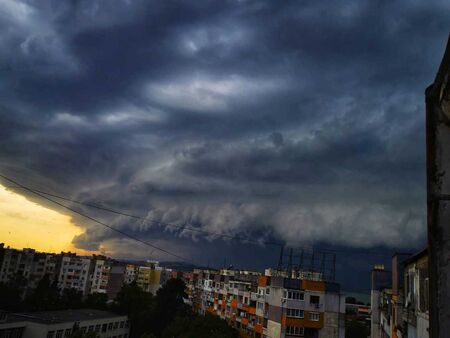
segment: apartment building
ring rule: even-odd
[[[26,279],[30,277],[33,267],[33,261],[35,253],[35,250],[31,249],[26,249],[20,250],[12,249],[8,247],[3,249],[3,259],[1,264],[0,275],[0,282],[6,282],[10,281],[19,276],[20,276]]]
[[[193,274],[183,276],[188,285],[194,285],[196,289],[190,291],[193,308],[203,315],[207,313],[218,316],[240,331],[241,335],[245,337],[257,337],[280,338],[288,337],[345,338],[345,297],[340,292],[339,285],[321,280],[317,274],[314,280],[299,277],[307,274],[292,274],[292,277],[278,276],[273,271],[265,271],[270,277],[256,272],[228,270],[194,270]]]
[[[386,289],[390,289],[392,284],[391,278],[391,271],[386,271],[384,265],[379,264],[374,267],[371,274],[371,338],[381,338],[381,333],[380,329],[381,325],[381,299],[383,298],[382,291]]]
[[[93,270],[89,277],[90,279],[90,293],[107,293],[107,287],[110,275],[111,267],[112,263],[106,257],[102,256],[96,256],[94,255],[92,260]]]
[[[82,292],[84,296],[89,292],[90,288],[90,276],[94,268],[93,260],[91,257],[79,256],[73,253],[62,253],[58,279],[58,287],[62,293],[66,289],[72,288]]]
[[[57,277],[57,271],[58,259],[57,255],[45,253],[36,252],[33,257],[33,261],[28,284],[30,288],[34,289],[42,278],[47,275],[49,277],[50,281],[54,281]]]
[[[157,291],[171,276],[172,270],[163,268],[159,266],[159,262],[155,261],[148,261],[145,266],[139,266],[137,273],[136,281],[138,286],[143,290],[151,293],[155,295]]]
[[[129,284],[135,281],[136,281],[138,273],[139,268],[137,265],[133,264],[127,264],[125,267],[125,277],[124,282],[127,284]]]
[[[69,337],[73,331],[78,329],[85,333],[88,332],[96,333],[97,337],[102,338],[129,338],[129,324],[127,316],[118,315],[110,312],[90,309],[78,309],[76,310],[69,310],[49,311],[25,313],[6,313],[4,312],[0,314],[0,337],[29,338],[58,338]]]
[[[385,271],[383,266],[377,266],[372,272],[372,302],[371,306],[372,338],[426,338],[429,336],[428,331],[428,260],[427,250],[424,250],[414,255],[402,254],[397,254],[392,257],[392,271]]]
[[[428,261],[428,250],[424,250],[412,256],[404,262],[405,272],[405,308],[403,312],[403,318],[405,325],[406,334],[402,337],[415,338],[429,338],[429,284]]]

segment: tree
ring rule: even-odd
[[[191,311],[182,299],[187,297],[185,290],[187,285],[180,279],[169,279],[157,292],[155,299],[155,308],[153,318],[153,331],[158,337],[162,332],[177,316],[185,316]]]
[[[94,294],[89,294],[86,298],[84,302],[84,307],[89,308],[101,310],[106,310],[107,308],[107,304],[108,298],[106,294],[104,293],[92,293]]]
[[[3,310],[12,311],[17,311],[22,310],[23,306],[21,295],[21,290],[17,286],[12,283],[0,283],[0,294],[1,306]]]
[[[55,282],[52,283],[48,275],[45,275],[39,282],[36,288],[27,299],[26,302],[28,303],[32,310],[38,311],[45,310],[52,310],[60,308],[59,291]]]
[[[124,285],[117,295],[112,309],[117,312],[128,315],[130,322],[131,329],[130,333],[130,337],[140,338],[144,333],[152,332],[152,323],[151,319],[153,314],[153,298],[151,294],[144,291],[137,286],[136,282]]]
[[[346,323],[345,333],[347,338],[366,338],[370,335],[370,331],[369,327],[368,327],[359,321],[355,319]]]
[[[231,327],[223,320],[217,317],[210,315],[202,316],[192,313],[187,316],[178,316],[164,331],[162,335],[163,338],[170,338],[174,337],[181,338],[207,338],[211,337],[220,338],[238,338],[239,334],[238,331]]]
[[[72,309],[81,308],[83,304],[82,298],[83,296],[82,292],[74,288],[67,288],[69,289],[64,289],[60,300],[60,306],[63,308],[70,308]]]
[[[137,282],[133,282],[129,284],[124,284],[119,292],[116,297],[113,309],[119,312],[124,314],[128,314],[148,308],[152,302],[152,295],[149,293],[142,290],[136,283]]]

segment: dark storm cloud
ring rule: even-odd
[[[3,171],[33,186],[169,222],[189,223],[217,232],[278,238],[291,244],[331,243],[336,245],[369,247],[373,246],[406,247],[420,245],[424,235],[425,218],[424,137],[424,89],[432,80],[446,42],[449,6],[445,1],[418,2],[404,1],[284,1],[190,1],[29,1],[3,1],[0,13],[0,99],[0,159]],[[147,223],[96,213],[103,220],[143,237],[157,239],[169,248],[200,256],[199,247],[184,238],[193,235],[184,231],[174,240],[173,229],[162,229]],[[74,240],[79,247],[94,249],[106,244],[117,254],[134,256],[130,243],[77,217],[87,232]]]

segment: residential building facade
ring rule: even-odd
[[[429,283],[428,260],[428,255],[427,250],[423,250],[405,261],[405,309],[402,316],[406,326],[406,335],[403,337],[414,338],[429,338]]]
[[[228,270],[215,271],[211,270],[194,270],[193,274],[184,274],[193,307],[198,313],[215,315],[225,320],[232,326],[238,329],[242,337],[255,337],[282,338],[286,337],[345,338],[345,297],[340,291],[338,284],[324,281],[319,279],[313,280],[298,277],[292,278],[280,276],[264,276],[256,272]]]
[[[92,272],[94,267],[93,261],[92,257],[78,256],[72,253],[62,254],[61,263],[58,280],[58,287],[63,293],[65,289],[73,288],[83,293],[84,295],[87,294],[90,288],[90,276]]]
[[[98,338],[128,338],[130,329],[127,316],[118,315],[110,312],[90,309],[79,309],[77,310],[69,310],[49,311],[25,313],[16,313],[12,314],[3,312],[0,317],[0,337],[23,338],[58,338],[69,337],[75,329],[84,332],[95,332]]]
[[[428,295],[429,291],[428,286],[428,255],[426,249],[414,255],[402,254],[395,254],[392,259],[392,272],[385,271],[378,266],[372,272],[372,293],[371,316],[372,327],[371,338],[428,338],[429,317],[428,313],[429,307]]]
[[[89,277],[90,277],[90,293],[107,293],[107,287],[112,263],[106,257],[102,256],[93,256],[93,270]]]
[[[172,270],[163,268],[159,266],[159,262],[155,261],[148,261],[146,266],[139,266],[137,273],[136,281],[138,286],[143,290],[147,292],[151,293],[155,295],[157,291],[171,276]]]

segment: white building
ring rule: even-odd
[[[129,284],[135,281],[136,281],[138,273],[138,266],[133,264],[127,264],[125,268],[125,270],[124,283]]]
[[[403,313],[405,321],[407,325],[406,336],[408,338],[429,338],[429,286],[428,263],[428,257],[427,250],[423,250],[410,258],[405,263],[405,309]]]
[[[53,254],[41,253],[35,253],[29,278],[28,286],[31,288],[35,288],[41,279],[46,275],[49,277],[50,281],[53,281],[57,276],[56,265],[57,267],[57,256]]]
[[[107,288],[109,279],[110,269],[111,271],[111,266],[110,262],[108,262],[106,258],[98,258],[94,257],[93,264],[93,270],[90,276],[90,293],[106,293]]]
[[[122,338],[129,338],[129,324],[127,316],[118,315],[110,312],[88,309],[80,309],[78,310],[68,310],[37,312],[14,314],[1,313],[0,318],[0,337],[29,338],[59,338],[68,337],[75,329],[79,329],[83,332],[96,332],[99,338],[105,338],[111,337]]]
[[[64,254],[61,259],[61,263],[58,281],[58,287],[62,292],[66,289],[73,288],[82,292],[84,296],[89,291],[90,285],[90,274],[93,268],[92,260],[93,259],[89,257],[77,256],[74,254]]]
[[[33,258],[36,250],[30,249],[24,249],[21,251],[14,249],[8,248],[4,249],[4,254],[0,269],[0,282],[7,282],[13,280],[17,276],[22,276],[27,279],[29,278],[32,270],[33,262]]]

